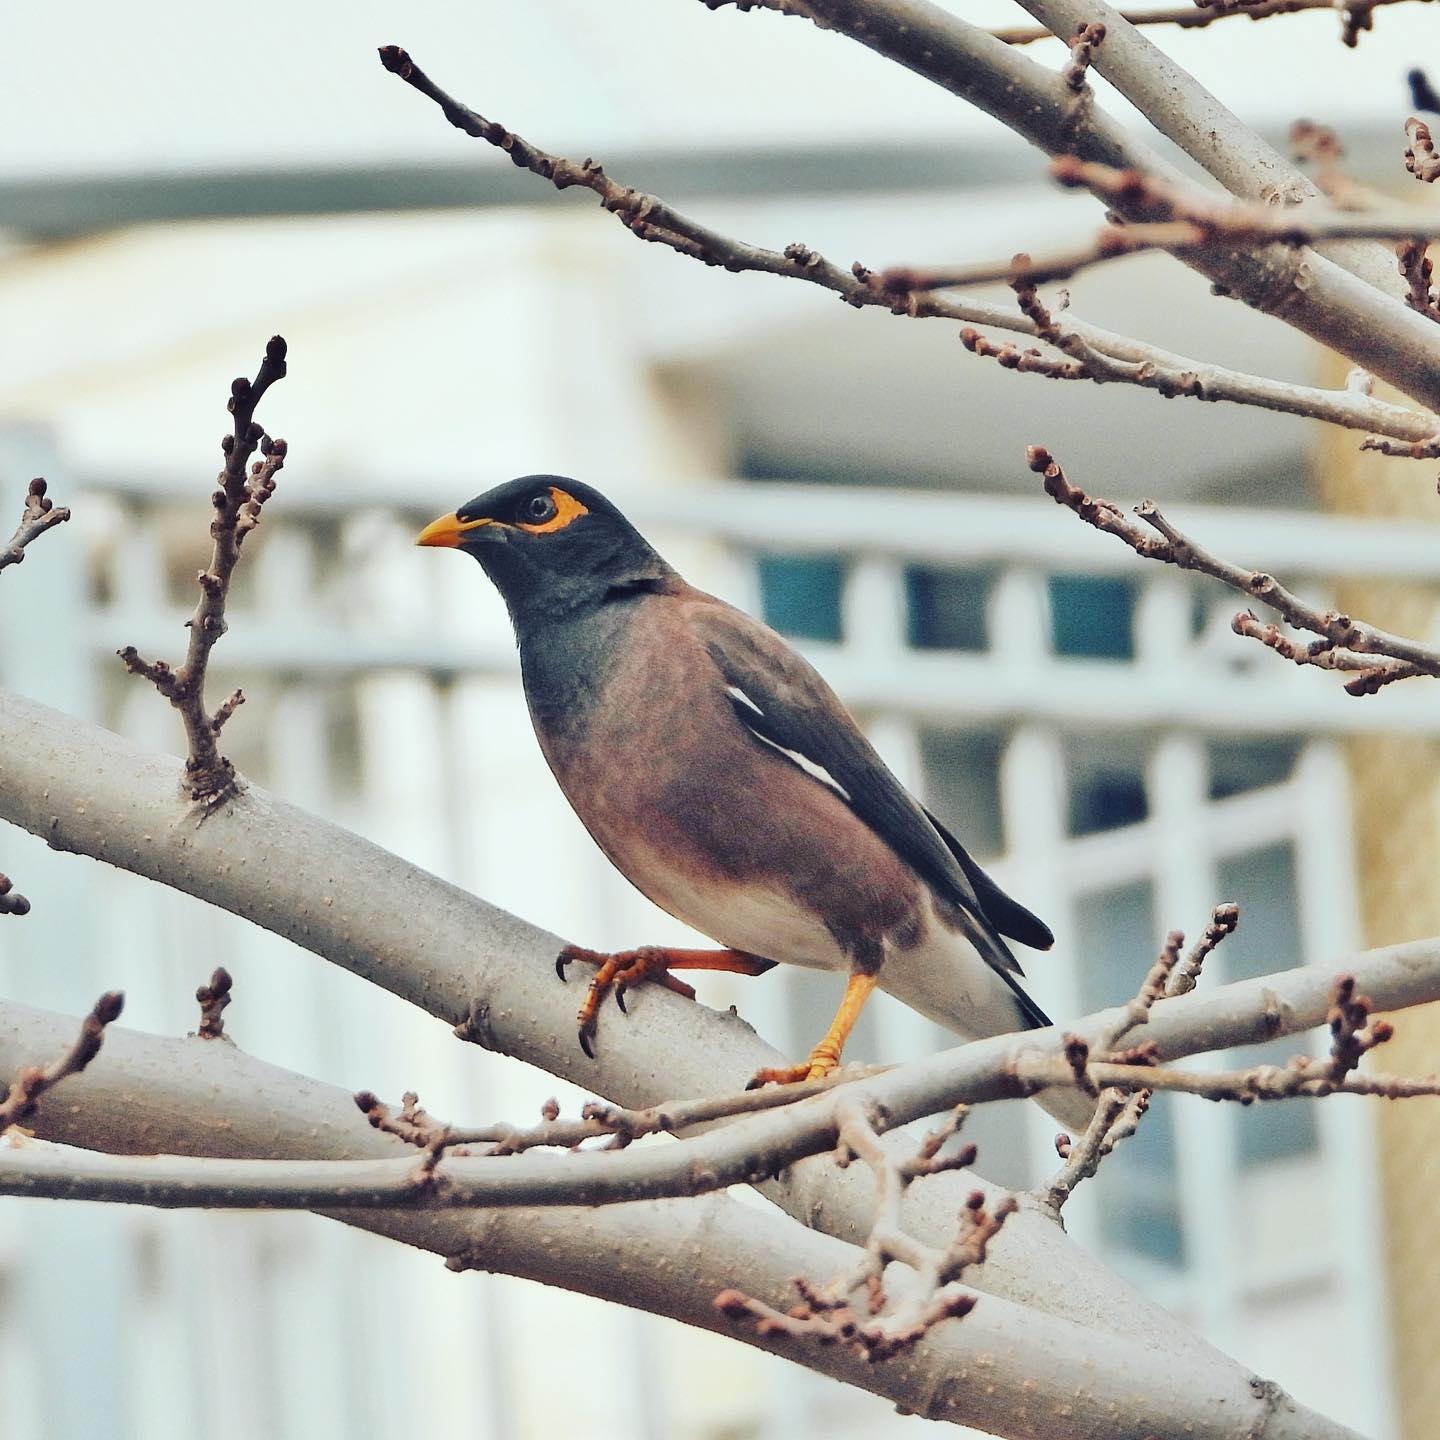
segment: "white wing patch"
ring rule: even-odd
[[[809,776],[825,785],[848,804],[852,803],[851,795],[826,768],[802,753],[782,746],[748,723],[745,727],[754,737],[776,752],[784,756]],[[745,709],[762,718],[764,711],[738,686],[730,685],[725,691],[734,704],[738,718],[745,722]]]
[[[734,701],[744,705],[757,715],[763,715],[761,708],[742,690],[737,686],[731,685],[726,688],[727,695]]]

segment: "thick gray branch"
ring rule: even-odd
[[[1243,1434],[1276,1440],[1355,1440],[1353,1432],[1308,1411],[1203,1345],[1177,1353],[1139,1338],[1098,1347],[1091,1329],[985,1295],[965,1320],[940,1327],[895,1361],[870,1365],[845,1346],[820,1347],[736,1326],[714,1307],[714,1296],[733,1286],[782,1311],[793,1303],[792,1275],[824,1280],[852,1268],[860,1258],[854,1247],[809,1230],[790,1219],[713,1196],[590,1209],[346,1213],[341,1219],[469,1265],[535,1279],[733,1335],[930,1416],[1025,1440],[1136,1440],[1161,1434],[1227,1440]],[[252,1059],[229,1045],[154,1037],[111,1027],[102,1063],[67,1081],[66,1103],[42,1111],[36,1122],[46,1139],[109,1150],[305,1159],[383,1158],[414,1153],[367,1125],[346,1093]],[[0,1072],[70,1043],[74,1020],[0,1001]],[[903,1290],[907,1272],[891,1270],[886,1283]]]
[[[1080,108],[1063,78],[987,32],[926,0],[806,0],[804,12],[988,112],[1049,154],[1069,153],[1108,165],[1137,169],[1184,186],[1179,174],[1092,103]],[[1278,317],[1358,363],[1432,409],[1440,409],[1440,332],[1431,321],[1315,251],[1271,246],[1259,250],[1192,254],[1185,262],[1255,308]],[[1096,19],[1095,7],[1087,7],[1085,19]],[[1129,212],[1127,219],[1147,219],[1144,213]]]

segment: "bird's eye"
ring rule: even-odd
[[[553,497],[548,493],[534,494],[521,504],[521,519],[528,524],[543,524],[554,518],[558,512],[558,507]]]

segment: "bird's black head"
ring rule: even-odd
[[[564,477],[533,474],[500,485],[428,525],[417,538],[417,544],[462,549],[478,560],[503,597],[517,626],[562,617],[638,590],[661,588],[675,579],[674,573],[612,503],[593,488]]]

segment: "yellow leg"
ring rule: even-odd
[[[750,1082],[749,1088],[756,1088],[767,1083],[792,1083],[805,1080],[822,1078],[837,1067],[843,1048],[878,980],[877,975],[858,971],[851,974],[841,1004],[827,1032],[805,1062],[793,1066],[759,1070]]]

